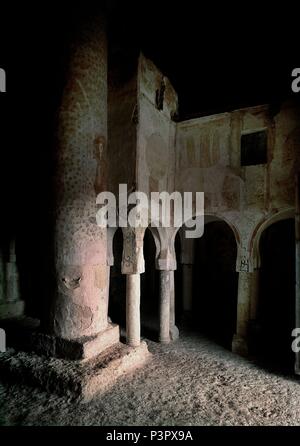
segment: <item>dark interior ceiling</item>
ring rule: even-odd
[[[280,4],[274,3],[264,9],[262,3],[248,2],[209,2],[190,0],[173,2],[153,0],[149,1],[129,2],[114,0],[108,1],[110,22],[110,40],[121,52],[142,49],[171,80],[179,95],[181,117],[222,111],[239,107],[269,102],[276,102],[291,96],[291,69],[299,65],[299,40],[297,19],[298,15],[295,4]]]
[[[59,65],[64,56],[63,43],[72,23],[85,14],[93,14],[94,9],[103,3],[107,9],[110,51],[119,51],[125,59],[141,49],[170,78],[179,95],[181,116],[210,113],[250,105],[281,100],[291,95],[291,70],[299,65],[299,8],[295,2],[273,3],[263,9],[262,2],[223,2],[195,0],[176,1],[166,0],[111,0],[92,2],[86,1],[77,2],[48,2],[15,4],[11,2],[1,6],[0,27],[0,64],[5,65],[9,73],[10,90],[24,96],[24,101],[29,99],[29,87],[31,103],[42,95],[46,101],[53,102],[58,94]]]

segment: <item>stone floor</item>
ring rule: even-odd
[[[88,403],[75,403],[70,400],[25,387],[0,384],[0,424],[6,425],[142,425],[300,425],[300,380],[291,376],[276,375],[259,367],[247,360],[237,356],[208,340],[193,333],[181,334],[181,339],[169,345],[164,345],[148,342],[149,348],[153,355],[148,365],[132,374],[120,379],[110,391]]]

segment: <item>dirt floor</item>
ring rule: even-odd
[[[110,391],[88,403],[77,403],[27,387],[0,385],[0,424],[7,425],[96,425],[111,426],[150,425],[154,426],[171,425],[175,426],[210,425],[300,425],[300,379],[292,377],[276,375],[259,367],[247,360],[237,356],[208,340],[195,334],[187,333],[177,341],[167,346],[148,341],[149,350],[154,354],[147,366],[131,375],[122,378]]]

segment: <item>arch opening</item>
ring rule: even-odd
[[[147,228],[144,235],[144,249],[145,271],[141,276],[141,334],[147,338],[156,341],[158,340],[159,330],[159,272],[156,268],[155,259],[156,261],[156,247],[154,239],[150,229]]]
[[[292,341],[293,339],[291,335],[292,331],[295,326],[295,219],[289,218],[274,223],[269,226],[262,232],[259,243],[260,263],[259,285],[258,294],[257,313],[253,339],[252,350],[259,359],[269,366],[274,367],[286,372],[292,372],[294,365],[294,354],[291,348]]]
[[[193,249],[192,260],[183,255],[185,240],[175,240],[178,262],[179,258],[178,251],[181,243],[181,264],[177,262],[178,268],[175,275],[176,297],[176,309],[181,315],[176,317],[177,323],[186,329],[193,329],[206,336],[230,350],[233,336],[236,328],[237,305],[238,274],[236,270],[237,246],[235,233],[227,222],[214,216],[205,216],[205,227],[203,236],[193,240]],[[187,287],[190,287],[191,297],[187,293]]]

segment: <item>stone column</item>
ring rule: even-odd
[[[140,274],[128,274],[126,278],[126,338],[127,344],[133,347],[140,345],[141,336],[140,311]]]
[[[295,269],[296,267],[295,276],[295,328],[300,328],[300,173],[297,173],[296,178],[296,204],[295,209],[296,207],[295,218]],[[295,373],[300,376],[300,352],[295,353]]]
[[[239,272],[238,289],[237,318],[236,333],[234,336],[232,343],[232,351],[241,355],[247,356],[248,352],[247,335],[248,337],[248,327],[250,316],[251,296],[253,277],[253,273],[242,271]]]
[[[19,276],[16,261],[15,245],[15,241],[13,239],[10,243],[9,252],[9,260],[6,264],[6,302],[14,302],[20,299],[19,279]]]
[[[170,343],[170,271],[160,270],[160,296],[159,319],[159,341],[162,343]]]
[[[156,268],[160,271],[159,296],[160,300],[159,307],[159,341],[163,343],[167,343],[178,338],[179,333],[177,328],[175,325],[175,298],[174,275],[174,271],[177,267],[175,249],[175,236],[178,229],[173,227],[167,228],[163,227],[159,227],[157,232],[158,238],[156,258]]]
[[[96,197],[102,191],[106,190],[105,168],[106,162],[107,110],[107,57],[105,23],[103,17],[99,15],[81,24],[71,44],[68,71],[68,78],[63,94],[58,116],[55,187],[54,259],[55,273],[54,299],[44,325],[48,334],[67,340],[77,340],[95,337],[108,329],[107,309],[107,259],[106,230],[97,226],[96,219],[97,208]]]
[[[122,273],[126,275],[126,343],[133,347],[139,346],[141,341],[140,334],[141,330],[140,325],[140,274],[144,272],[145,268],[143,253],[143,241],[145,228],[135,228],[127,227],[123,229],[123,244]]]
[[[175,289],[174,274],[174,270],[172,270],[168,273],[170,273],[170,340],[175,341],[179,336],[179,331],[175,323]]]

